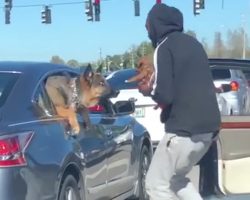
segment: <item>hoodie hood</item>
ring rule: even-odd
[[[168,6],[164,4],[160,3],[161,4],[155,4],[152,8],[148,14],[146,25],[146,26],[148,30],[148,35],[151,41],[153,46],[156,47],[159,42],[160,42],[169,34],[176,31],[182,32],[183,30],[183,16],[181,12],[177,8]]]

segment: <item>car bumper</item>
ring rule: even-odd
[[[46,200],[52,200],[56,199],[56,194],[54,193],[52,188],[48,192],[47,184],[49,187],[50,183],[49,182],[45,184],[41,184],[41,182],[42,178],[33,173],[33,171],[26,167],[13,167],[9,168],[0,168],[0,199],[3,200],[41,200],[39,199]]]

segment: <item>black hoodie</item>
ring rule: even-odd
[[[147,25],[149,36],[155,49],[154,58],[154,63],[156,74],[155,82],[153,86],[152,97],[156,102],[167,107],[162,112],[162,120],[165,124],[165,128],[167,132],[171,132],[180,135],[188,135],[212,132],[215,132],[219,130],[221,120],[215,93],[215,90],[209,65],[207,56],[201,44],[195,38],[183,33],[183,18],[182,14],[178,9],[162,4],[156,4],[150,11],[147,18]]]

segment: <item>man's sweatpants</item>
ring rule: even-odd
[[[194,186],[186,176],[187,174],[198,161],[202,158],[209,148],[212,143],[213,133],[200,134],[189,137],[182,137],[175,134],[170,133],[166,133],[160,142],[155,152],[150,165],[146,178],[146,190],[151,200],[174,200],[178,199],[183,200],[202,200],[201,196]]]

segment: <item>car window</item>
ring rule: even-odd
[[[226,79],[230,79],[231,78],[231,74],[229,69],[220,69],[214,68],[216,69],[212,69],[212,76],[214,80]]]
[[[250,80],[250,71],[246,70],[243,70],[243,72],[247,80]]]
[[[59,72],[52,74],[51,74],[43,79],[40,84],[35,94],[34,100],[33,101],[36,105],[37,111],[39,111],[40,118],[41,117],[49,117],[54,116],[56,115],[56,111],[52,101],[51,100],[47,92],[45,87],[46,81],[48,77],[59,76],[76,76],[76,74],[74,73],[70,73],[63,71],[64,72]]]
[[[33,102],[34,102],[37,110],[40,117],[51,117],[55,115],[55,110],[53,105],[49,98],[45,89],[42,83],[38,88],[35,95]]]
[[[133,76],[137,74],[136,73],[135,69],[124,69],[126,70],[117,71],[111,74],[106,78],[108,82],[111,86],[112,88],[117,90],[126,89],[132,89],[137,88],[137,84],[136,82],[128,83],[125,81],[127,80]]]
[[[4,104],[10,93],[18,78],[20,74],[16,73],[5,73],[1,72],[0,75],[0,107]]]

